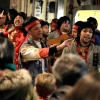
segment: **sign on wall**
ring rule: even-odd
[[[35,12],[34,16],[38,18],[39,20],[41,17],[41,7],[39,3],[40,2],[35,1]]]

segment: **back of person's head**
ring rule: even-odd
[[[50,73],[41,73],[43,74],[38,74],[35,80],[36,90],[39,96],[44,97],[46,97],[52,94],[55,89],[56,85],[54,84],[56,83],[55,80],[56,82],[54,75]]]
[[[67,21],[69,21],[70,24],[70,18],[67,16],[62,16],[64,17],[60,17],[58,20],[57,28],[60,29],[60,28],[62,24],[63,23]]]
[[[55,61],[54,66],[52,68],[52,72],[54,75],[56,79],[56,83],[57,87],[64,86],[64,85],[68,85],[72,86],[83,76],[87,73],[87,65],[84,59],[82,59],[79,55],[71,54],[65,54],[67,55],[63,55]]]
[[[13,63],[14,51],[14,47],[12,42],[6,38],[2,37],[0,37],[0,69],[4,69],[3,65],[6,64],[8,64]]]
[[[34,26],[39,23],[41,22],[38,20],[38,18],[31,16],[30,16],[26,18],[24,24],[23,22],[23,27],[25,27],[26,31],[28,31]]]
[[[97,19],[93,17],[90,17],[86,20],[89,22],[95,27],[93,28],[97,28],[98,24]]]
[[[80,42],[80,38],[81,32],[82,30],[87,28],[91,28],[93,32],[92,33],[92,38],[95,33],[95,29],[93,25],[89,22],[82,22],[82,24],[80,28],[78,30],[77,39],[76,37],[77,42]]]
[[[94,72],[92,73],[91,73],[85,76],[79,80],[76,84],[69,92],[68,94],[67,92],[67,98],[65,99],[70,100],[100,100],[100,73]]]

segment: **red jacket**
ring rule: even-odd
[[[14,63],[16,66],[17,68],[18,66],[18,59],[19,51],[20,47],[22,44],[28,37],[27,35],[25,36],[24,37],[24,32],[22,30],[23,28],[19,26],[13,26],[10,24],[11,25],[7,25],[4,30],[4,35],[13,42],[15,48],[14,55]]]

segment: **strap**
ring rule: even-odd
[[[97,58],[99,58],[99,54],[97,53],[93,53],[93,66],[95,66],[95,69],[98,70],[98,63],[99,59]]]

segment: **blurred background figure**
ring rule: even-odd
[[[47,38],[49,34],[49,23],[43,20],[40,21],[40,22],[42,29],[42,39],[45,45],[47,46]]]
[[[48,41],[50,39],[54,39],[59,37],[63,34],[65,34],[69,35],[70,31],[70,18],[67,16],[63,16],[59,18],[57,23],[57,27],[56,31],[51,32],[48,37]]]
[[[50,32],[52,32],[56,31],[57,27],[58,20],[59,19],[56,18],[52,19],[52,20],[50,24]]]
[[[92,5],[92,0],[80,0],[81,2],[81,6],[90,5]]]
[[[86,20],[89,22],[94,26],[95,30],[95,32],[92,40],[94,44],[98,45],[99,47],[100,45],[100,31],[97,29],[98,25],[97,19],[93,17],[90,17]]]
[[[66,96],[65,100],[100,100],[100,73],[99,73],[93,72],[95,73],[91,73],[85,76],[78,81],[75,86],[71,89],[70,90],[67,94],[67,98]]]
[[[32,79],[28,71],[24,69],[18,70],[16,70],[16,67],[13,62],[14,52],[14,46],[12,42],[6,38],[2,37],[0,37],[0,100],[38,100],[37,97],[37,96],[34,90],[33,91],[33,87],[31,83],[32,81]]]
[[[7,14],[7,19],[6,24],[14,24],[14,19],[17,13],[18,13],[17,10],[13,9],[9,9],[8,13]]]
[[[71,35],[75,41],[76,37],[77,38],[79,28],[81,27],[82,23],[82,21],[78,21],[73,25]]]
[[[0,32],[4,32],[5,25],[7,14],[7,13],[4,8],[0,8]]]
[[[4,35],[10,40],[11,40],[14,45],[15,49],[15,53],[13,54],[15,54],[14,58],[14,62],[17,68],[18,68],[18,59],[19,51],[20,47],[22,44],[27,38],[27,33],[23,27],[22,26],[22,25],[24,22],[26,18],[26,14],[23,12],[18,12],[20,13],[15,13],[17,14],[13,17],[15,17],[14,20],[14,24],[8,24],[5,26],[5,30]]]

